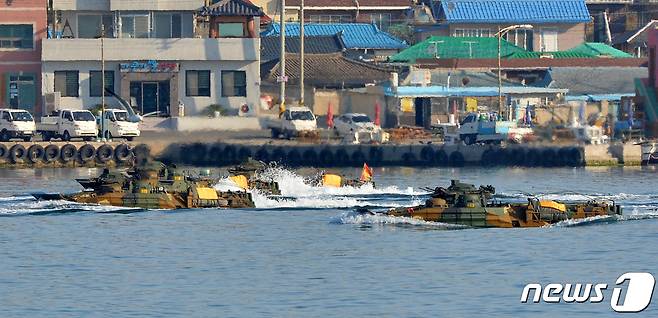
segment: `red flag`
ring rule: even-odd
[[[331,103],[329,103],[327,113],[327,124],[328,128],[333,128],[334,124],[333,117],[333,108]]]
[[[372,180],[373,172],[371,168],[366,164],[368,163],[364,163],[361,176],[360,177],[360,181],[369,182]]]
[[[381,114],[381,107],[378,100],[375,104],[375,115],[374,124],[377,126],[381,126],[380,116]]]

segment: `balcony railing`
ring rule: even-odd
[[[160,39],[146,39],[106,38],[104,42],[104,56],[106,61],[157,60],[168,60],[173,61],[182,60],[203,61],[207,60],[222,61],[259,61],[260,49],[260,38],[206,38]],[[42,61],[99,61],[101,57],[101,45],[99,39],[43,39]]]
[[[133,10],[154,10],[158,11],[175,10],[196,10],[202,7],[204,3],[203,0],[141,0],[137,1],[133,0],[53,0],[53,8],[56,10],[96,10],[100,11]]]

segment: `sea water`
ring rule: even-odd
[[[375,168],[377,187],[330,189],[308,186],[303,179],[318,172],[310,169],[299,170],[271,169],[264,177],[279,181],[283,194],[277,200],[254,192],[257,208],[232,210],[148,210],[84,205],[62,201],[38,202],[28,195],[32,192],[73,192],[81,190],[74,179],[98,175],[98,169],[70,169],[0,170],[0,317],[434,317],[615,316],[608,302],[617,277],[626,272],[658,272],[658,182],[654,168],[630,168],[490,169],[474,168],[439,168],[433,169]],[[355,206],[378,210],[422,203],[427,197],[426,187],[447,186],[451,179],[496,186],[498,199],[524,201],[528,195],[565,200],[606,199],[622,204],[625,216],[563,222],[550,227],[526,229],[479,229],[394,217],[355,214]],[[519,296],[527,283],[607,283],[610,289],[602,303],[521,304]],[[640,316],[658,317],[658,304],[655,300]],[[341,169],[336,172],[358,176],[358,170]],[[233,186],[224,180],[218,188]]]

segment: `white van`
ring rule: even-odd
[[[8,141],[13,138],[22,139],[25,141],[30,141],[34,135],[36,128],[34,120],[31,114],[25,110],[15,109],[4,109],[0,108],[0,141]]]

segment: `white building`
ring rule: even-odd
[[[214,5],[204,6],[204,0],[144,0],[140,1],[120,0],[53,0],[54,24],[51,38],[43,40],[42,65],[42,85],[44,95],[55,92],[61,92],[60,107],[89,109],[101,104],[101,54],[105,61],[105,86],[130,102],[138,112],[145,114],[157,112],[161,116],[176,116],[179,102],[184,103],[186,115],[197,115],[211,105],[221,105],[229,115],[255,115],[260,98],[260,41],[258,33],[259,17],[263,14],[260,8],[239,0],[219,1]],[[108,97],[105,103],[110,105],[116,101]],[[101,45],[101,24],[104,30],[104,38]]]

